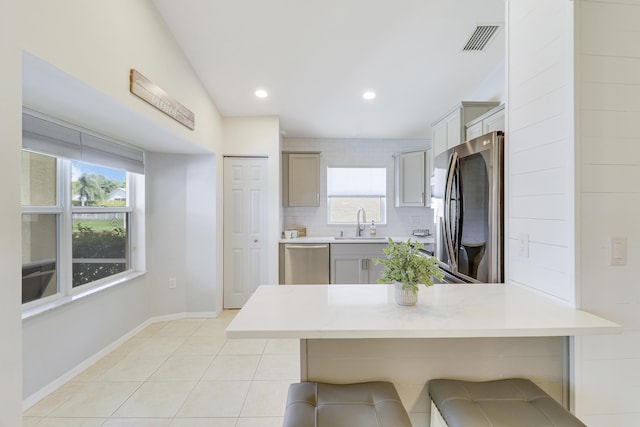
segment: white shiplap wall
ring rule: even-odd
[[[576,69],[578,97],[577,114],[579,132],[577,142],[580,147],[580,271],[581,298],[578,304],[584,309],[598,314],[624,325],[624,334],[615,336],[587,337],[576,339],[576,413],[591,427],[636,426],[640,425],[640,313],[640,221],[640,55],[640,0],[595,1],[581,0],[576,7]],[[609,237],[627,237],[628,261],[626,266],[608,266],[608,241]]]
[[[506,261],[508,282],[529,287],[572,304],[575,298],[574,287],[574,215],[573,188],[574,184],[573,139],[573,77],[571,13],[573,7],[571,1],[545,0],[507,0],[507,132],[506,144],[507,196],[507,245]],[[521,240],[529,240],[528,253],[519,250]]]

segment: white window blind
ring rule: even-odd
[[[386,197],[386,168],[330,168],[327,168],[327,197]]]
[[[48,120],[25,111],[23,115],[23,149],[44,154],[120,169],[140,174],[144,174],[144,152],[139,149],[102,137],[67,126],[53,120]]]

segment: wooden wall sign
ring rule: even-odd
[[[195,123],[194,113],[188,109],[171,97],[163,90],[158,86],[145,77],[135,69],[130,69],[130,92],[187,127],[194,131]]]

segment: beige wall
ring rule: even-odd
[[[215,106],[205,92],[199,80],[180,50],[151,1],[145,0],[130,1],[124,0],[114,0],[106,2],[90,2],[79,0],[24,0],[23,5],[23,49],[130,109],[145,116],[179,136],[211,151],[220,150],[221,118]],[[135,68],[192,111],[196,117],[196,129],[192,131],[129,93],[129,72],[130,68]]]
[[[20,175],[21,107],[21,67],[19,37],[19,12],[21,0],[4,0],[2,4],[2,12],[0,16],[0,56],[2,63],[0,70],[0,155],[0,180],[4,183],[0,190],[0,222],[2,226],[0,244],[0,319],[0,336],[2,340],[2,348],[0,354],[0,426],[22,426],[21,407],[22,391],[21,323],[20,258],[20,186],[8,185],[17,181]]]

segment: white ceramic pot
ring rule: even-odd
[[[411,306],[415,305],[417,303],[418,295],[417,293],[413,293],[410,289],[403,289],[401,283],[397,282],[395,284],[395,297],[396,303],[400,305]]]

